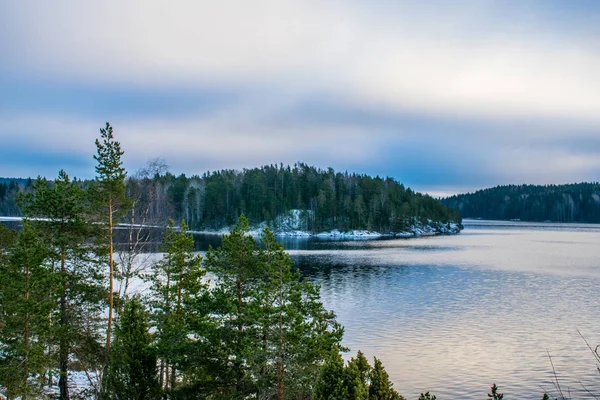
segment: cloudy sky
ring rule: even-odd
[[[270,1],[64,0],[0,0],[0,176],[54,176],[61,167],[77,177],[93,177],[94,140],[105,121],[110,121],[126,153],[125,164],[132,172],[154,157],[164,157],[173,173],[201,174],[207,170],[252,167],[271,163],[303,161],[317,166],[393,177],[417,190],[436,194],[453,193],[509,183],[559,183],[600,179],[600,2],[594,0],[339,1],[335,0]]]

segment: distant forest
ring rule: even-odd
[[[305,228],[314,232],[335,229],[345,230],[360,229],[376,230],[382,232],[398,232],[417,222],[426,222],[430,220],[443,223],[460,221],[460,214],[448,208],[432,197],[415,192],[392,179],[336,172],[332,169],[323,170],[301,163],[292,166],[272,165],[239,171],[227,170],[206,173],[202,176],[176,176],[166,171],[165,166],[155,162],[126,180],[128,196],[136,200],[132,222],[162,224],[169,218],[186,221],[191,229],[216,229],[233,225],[241,214],[245,214],[251,224],[273,221],[276,217],[294,209],[304,210]],[[19,192],[31,190],[32,181],[27,179],[13,180],[0,180],[0,215],[17,217],[20,213],[16,200]],[[88,181],[81,181],[81,186],[88,186]]]
[[[440,200],[446,205],[460,212],[464,218],[476,218],[502,220],[517,219],[527,221],[585,222],[590,223],[600,223],[600,183],[582,183],[559,185],[517,185],[499,186],[470,193],[453,196]]]

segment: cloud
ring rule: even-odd
[[[573,20],[573,29],[556,34],[546,20],[534,17],[512,2],[513,12],[506,12],[503,2],[427,2],[420,6],[409,2],[373,2],[367,10],[364,4],[351,1],[327,1],[284,2],[276,1],[168,2],[160,0],[136,1],[78,1],[60,0],[51,3],[23,1],[9,5],[6,15],[9,61],[12,67],[51,77],[151,87],[198,85],[213,83],[244,85],[267,84],[294,91],[314,89],[349,98],[360,104],[433,114],[491,117],[562,118],[600,125],[600,45],[597,36],[587,36],[575,28],[582,22]]]
[[[0,85],[6,89],[0,100],[0,136],[5,146],[22,151],[47,151],[77,159],[82,172],[94,153],[93,141],[106,118],[112,122],[124,146],[130,169],[138,167],[149,157],[164,156],[176,172],[201,173],[207,169],[250,167],[267,163],[305,161],[320,166],[393,176],[416,188],[436,192],[469,189],[501,183],[538,183],[592,179],[599,173],[600,87],[600,7],[594,2],[569,6],[557,1],[506,2],[497,0],[398,2],[320,1],[284,2],[272,0],[240,1],[91,1],[57,0],[51,3],[26,0],[4,4],[0,17]]]

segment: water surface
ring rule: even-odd
[[[324,304],[335,311],[345,328],[344,344],[354,351],[360,349],[369,357],[376,356],[382,360],[398,391],[406,397],[416,399],[420,392],[430,391],[442,399],[485,399],[490,385],[495,382],[505,394],[505,399],[540,399],[545,389],[556,395],[550,353],[562,390],[575,398],[582,398],[585,391],[582,384],[597,395],[600,391],[600,379],[593,356],[578,333],[577,328],[595,346],[600,340],[600,225],[515,223],[480,221],[465,221],[465,230],[459,235],[411,239],[341,242],[314,242],[306,246],[307,250],[289,250],[305,276],[321,285]]]

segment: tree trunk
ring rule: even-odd
[[[108,236],[109,266],[109,308],[108,323],[106,337],[106,342],[105,365],[109,365],[110,355],[111,335],[112,331],[113,309],[113,293],[114,289],[113,270],[114,267],[113,262],[113,210],[112,197],[109,197],[108,202],[108,212],[109,216],[108,225]]]
[[[173,364],[171,367],[171,377],[170,375],[171,380],[170,387],[172,391],[175,387],[176,383],[176,372],[175,367]]]
[[[278,381],[277,390],[278,400],[283,400],[284,393],[283,378],[284,373],[283,356],[283,347],[284,343],[283,332],[283,313],[281,310],[283,306],[283,271],[280,270],[280,281],[279,304],[280,309],[279,316],[279,335],[278,358],[277,381]]]
[[[59,364],[60,376],[59,380],[60,400],[69,400],[68,381],[68,358],[69,352],[68,348],[69,342],[64,332],[61,332],[59,343]],[[65,251],[61,250],[61,264],[62,286],[62,290],[60,302],[60,327],[65,328],[68,324],[67,311],[66,286],[67,282],[66,275],[66,270]]]
[[[165,366],[164,359],[161,359],[160,364],[160,373],[159,377],[160,387],[163,388],[164,388],[164,368]]]
[[[26,356],[24,362],[24,366],[25,376],[29,376],[28,364],[29,358],[30,329],[29,312],[29,285],[30,275],[29,266],[27,262],[24,269],[25,287],[25,291],[24,295],[26,311],[25,315],[24,324],[24,347]]]

